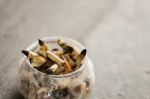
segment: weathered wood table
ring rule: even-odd
[[[25,48],[31,43],[38,38],[49,36],[65,36],[70,37],[79,41],[85,45],[88,50],[88,54],[93,61],[94,62],[96,78],[95,90],[93,92],[92,99],[150,99],[150,5],[150,0],[83,0],[0,0],[0,63],[1,61],[0,70],[0,99],[24,99],[17,90],[17,72],[19,61],[23,56],[20,51]]]

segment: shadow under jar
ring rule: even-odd
[[[95,81],[94,71],[93,69],[93,65],[91,61],[88,57],[88,55],[86,55],[84,59],[80,68],[72,72],[67,74],[53,75],[49,75],[39,71],[31,66],[30,62],[29,61],[25,56],[21,61],[19,69],[19,89],[22,95],[27,99],[88,99],[92,88]],[[55,44],[58,39],[61,38],[68,44],[74,48],[77,52],[81,52],[84,48],[80,43],[74,40],[68,38],[56,37],[47,37],[41,39],[46,42],[52,49],[52,47],[57,48],[56,44]],[[38,41],[36,41],[28,47],[27,50],[35,51],[39,48]]]

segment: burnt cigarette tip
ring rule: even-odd
[[[60,49],[57,48],[55,48],[51,51],[58,51]]]
[[[57,43],[61,45],[62,43],[63,45],[63,40],[61,38],[57,40]]]
[[[71,52],[75,49],[71,48],[73,47],[67,46],[65,50],[69,51],[67,52]]]
[[[22,53],[27,56],[29,55],[29,51],[23,50],[22,49]]]
[[[87,51],[88,50],[84,49],[80,52],[82,53],[80,54],[85,56],[87,52]]]
[[[39,40],[39,45],[44,45],[44,40],[43,42],[40,38]]]

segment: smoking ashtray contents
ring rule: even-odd
[[[82,60],[83,60],[86,54],[86,49],[84,49],[79,53],[71,46],[67,45],[62,39],[57,40],[56,44],[58,44],[61,48],[62,49],[54,48],[50,48],[48,44],[45,42],[39,39],[39,45],[40,45],[39,49],[35,52],[26,50],[22,50],[22,52],[27,58],[30,62],[31,65],[36,69],[41,72],[45,73],[49,75],[60,75],[70,73],[78,69],[79,69],[82,64]]]
[[[21,62],[19,72],[19,90],[23,96],[27,99],[88,99],[90,95],[91,90],[94,83],[94,76],[93,65],[89,58],[88,57],[86,49],[79,43],[77,41],[65,38],[55,38],[49,37],[46,39],[40,39],[31,44],[26,50],[22,50],[22,52],[25,56]]]

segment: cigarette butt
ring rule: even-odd
[[[65,54],[64,57],[66,60],[67,62],[68,60],[68,62],[71,67],[72,69],[74,65],[75,64],[73,60],[71,59],[69,55]]]
[[[55,54],[53,52],[49,51],[47,51],[47,54],[48,58],[55,62],[60,66],[61,66],[66,62],[63,60]]]
[[[58,39],[57,42],[59,45],[63,45],[64,43],[63,39]]]
[[[86,49],[83,49],[77,58],[76,63],[75,61],[76,66],[80,66],[82,62],[82,61],[84,58],[86,54]]]
[[[51,67],[47,68],[52,71],[53,72],[54,72],[60,67],[56,64],[52,65]]]
[[[49,48],[48,44],[43,41],[39,39],[39,46],[40,44],[39,54],[45,57],[46,57],[46,51],[50,49]]]
[[[66,60],[64,56],[62,56],[65,62],[66,70],[66,72],[71,72],[72,70],[71,66],[70,65],[67,60]]]
[[[59,50],[57,50],[53,51],[55,50],[51,51],[58,56],[61,57],[63,54],[63,52]]]
[[[28,58],[30,58],[34,56],[38,56],[38,54],[30,51],[24,50],[22,50],[22,53]]]
[[[49,47],[47,43],[39,39],[39,44],[42,48],[42,49],[46,51],[49,50]]]
[[[53,73],[56,75],[61,74],[65,72],[65,68],[64,67],[60,67]]]
[[[70,55],[74,61],[75,60],[78,58],[79,54],[78,52],[74,50],[73,52],[72,50],[72,53]]]
[[[78,53],[74,48],[66,44],[62,39],[58,39],[57,42],[58,45],[62,48],[64,53],[66,53],[70,56],[72,56],[70,57],[74,60],[76,60],[79,54]]]
[[[35,56],[31,59],[31,63],[33,67],[39,67],[43,65],[46,61],[43,57],[39,56]]]
[[[70,46],[65,43],[62,39],[58,39],[60,40],[57,40],[58,45],[63,49],[64,53],[68,52],[71,53],[74,49]]]
[[[74,49],[70,46],[67,45],[63,46],[62,47],[64,51],[64,53],[69,52],[67,53],[71,53]]]
[[[43,65],[46,61],[45,58],[42,57],[36,53],[30,51],[22,50],[22,52],[25,56],[26,55],[30,62],[33,67],[39,67]]]

